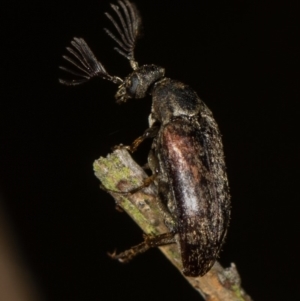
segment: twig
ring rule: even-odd
[[[118,149],[104,158],[102,157],[94,162],[94,168],[95,174],[105,188],[109,190],[125,192],[142,185],[147,176],[143,169],[136,163],[125,149]],[[234,264],[225,270],[217,261],[212,268],[205,276],[193,278],[184,276],[189,282],[202,296],[206,301],[251,301],[251,298],[244,291],[241,287],[240,278],[236,268]],[[133,194],[127,194],[127,195],[110,192],[118,205],[127,212],[146,234],[153,234],[155,235],[168,232],[156,198],[157,194],[156,188],[153,184]],[[181,258],[176,244],[164,246],[159,248],[178,270],[182,270]]]

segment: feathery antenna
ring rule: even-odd
[[[64,59],[68,61],[81,71],[75,71],[71,69],[61,66],[58,68],[77,76],[82,78],[80,79],[71,81],[59,79],[59,82],[66,85],[78,85],[83,83],[96,76],[114,82],[112,83],[120,84],[124,81],[121,78],[114,76],[109,75],[102,64],[99,62],[89,47],[83,39],[75,37],[71,42],[72,48],[67,46],[67,50],[72,54],[74,58],[70,58],[69,56],[63,56]]]
[[[126,0],[119,0],[117,5],[111,4],[112,9],[116,12],[118,22],[108,13],[105,14],[114,26],[119,36],[119,38],[109,30],[105,28],[105,32],[117,43],[119,47],[115,47],[115,50],[129,61],[132,68],[134,70],[138,69],[138,64],[134,58],[134,50],[141,26],[141,18],[139,13],[134,4]],[[62,57],[78,69],[77,71],[61,66],[60,69],[79,77],[79,79],[69,80],[59,79],[59,82],[63,84],[75,86],[83,83],[94,77],[99,77],[110,81],[116,84],[124,83],[122,79],[116,76],[111,76],[105,69],[101,62],[99,62],[85,41],[81,38],[75,38],[71,42],[72,47],[66,47],[67,51],[73,56],[64,56]]]
[[[127,0],[118,1],[119,6],[111,4],[112,9],[116,12],[121,28],[118,23],[109,13],[104,13],[110,21],[111,21],[119,35],[119,39],[109,30],[105,28],[105,32],[118,44],[120,48],[116,47],[114,49],[120,54],[130,61],[131,66],[134,70],[137,69],[138,65],[134,58],[134,50],[138,36],[140,32],[141,24],[141,18],[139,13],[135,5]]]

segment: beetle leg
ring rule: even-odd
[[[127,191],[120,191],[109,189],[108,189],[101,184],[100,183],[100,188],[105,191],[111,193],[115,193],[123,195],[126,195],[133,194],[139,191],[144,188],[148,187],[149,186],[153,183],[157,176],[157,174],[154,174],[148,177],[143,180],[143,184],[142,185],[135,188],[131,189]]]
[[[149,138],[154,138],[157,134],[159,130],[159,127],[157,126],[153,126],[149,128],[143,133],[143,135],[134,140],[134,141],[130,146],[122,145],[118,145],[113,148],[113,150],[117,149],[121,149],[125,148],[126,149],[132,153],[135,152],[139,145],[145,140]]]
[[[123,263],[129,262],[131,260],[137,255],[146,252],[148,249],[165,245],[176,243],[175,237],[174,237],[176,233],[174,232],[170,232],[162,234],[156,236],[144,234],[144,241],[141,243],[125,251],[118,254],[115,253],[117,252],[107,254],[113,259],[115,259]]]

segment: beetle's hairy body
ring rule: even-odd
[[[158,135],[154,140],[153,145],[154,152],[158,158],[159,166],[159,178],[158,185],[163,188],[162,194],[168,193],[169,208],[176,221],[176,230],[179,234],[179,240],[184,270],[185,275],[193,276],[204,275],[211,267],[217,258],[225,236],[229,219],[229,191],[224,159],[223,149],[220,132],[211,112],[192,89],[177,81],[167,79],[156,84],[153,93],[153,116],[162,116],[159,111],[163,108],[164,114],[167,114],[165,106],[169,106],[169,111],[172,111],[171,118],[165,122],[169,118],[164,117]]]
[[[111,5],[118,19],[106,12],[106,15],[115,27],[117,35],[106,29],[107,34],[119,45],[115,49],[130,62],[133,71],[125,78],[110,75],[82,38],[74,38],[67,50],[71,56],[63,56],[66,60],[76,67],[77,71],[64,67],[60,68],[80,78],[78,79],[59,81],[67,85],[77,85],[87,81],[94,77],[99,77],[119,85],[115,97],[118,103],[126,102],[130,98],[140,99],[152,94],[152,107],[149,119],[149,128],[128,148],[133,152],[142,141],[147,138],[154,138],[151,151],[148,158],[149,166],[153,172],[151,179],[155,179],[159,194],[158,203],[165,212],[165,221],[171,232],[156,237],[146,236],[143,243],[119,254],[111,256],[123,262],[128,261],[138,254],[144,252],[149,248],[176,242],[175,235],[177,233],[183,266],[183,273],[189,276],[195,276],[204,275],[211,267],[217,258],[225,238],[230,216],[230,199],[221,136],[220,132],[211,112],[192,89],[183,83],[165,77],[165,72],[164,68],[151,64],[139,66],[134,57],[134,51],[141,24],[141,18],[134,4],[127,0],[118,0],[118,5]]]

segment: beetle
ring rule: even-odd
[[[165,68],[151,64],[139,66],[134,57],[134,50],[141,26],[141,17],[135,5],[127,0],[119,0],[118,5],[110,4],[118,19],[108,13],[104,13],[115,27],[117,35],[105,28],[106,33],[119,45],[114,49],[128,60],[133,70],[125,79],[115,76],[111,76],[97,59],[85,41],[81,38],[74,38],[67,50],[72,56],[62,56],[80,71],[75,71],[65,67],[60,68],[80,78],[73,80],[59,80],[62,84],[74,86],[85,82],[94,77],[99,77],[119,85],[115,98],[118,103],[126,102],[130,98],[140,99],[152,95],[152,107],[149,119],[149,127],[142,136],[136,139],[129,149],[133,152],[144,139],[151,137],[153,141],[148,159],[158,190],[159,200],[167,212],[172,216],[171,220],[166,219],[166,224],[171,232],[154,237],[145,236],[144,242],[137,246],[120,254],[113,254],[112,257],[124,262],[152,247],[178,242],[181,254],[184,274],[188,276],[202,276],[209,271],[218,256],[226,235],[230,217],[230,196],[221,136],[218,126],[211,112],[194,90],[184,83],[165,77]]]

